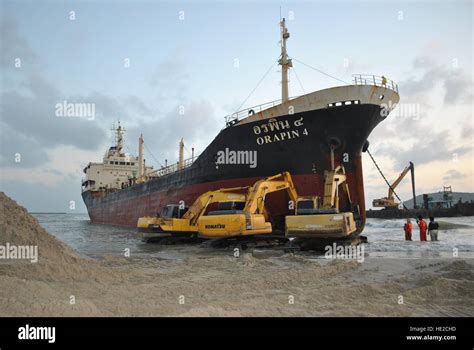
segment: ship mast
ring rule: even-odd
[[[292,66],[291,59],[288,58],[287,51],[286,40],[290,37],[290,33],[289,33],[285,23],[285,17],[280,21],[281,33],[281,56],[278,63],[282,66],[282,78],[281,82],[282,88],[282,103],[289,101],[288,84],[288,74],[289,70]]]
[[[144,180],[145,170],[144,151],[144,141],[143,134],[141,134],[139,138],[139,148],[138,167],[138,178],[139,182],[142,182]]]
[[[117,151],[119,155],[122,154],[123,144],[123,135],[125,131],[125,129],[121,127],[120,122],[119,120],[117,129],[115,130],[116,132],[116,145]]]

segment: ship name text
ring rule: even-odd
[[[308,132],[304,125],[302,116],[302,118],[295,120],[292,126],[288,120],[276,121],[276,119],[270,119],[268,123],[263,124],[259,126],[254,126],[253,131],[255,135],[258,135],[256,139],[257,144],[260,145],[288,140],[301,137],[302,136],[307,136]]]

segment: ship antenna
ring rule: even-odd
[[[286,42],[290,35],[286,27],[285,18],[280,20],[281,34],[281,58],[279,59],[279,63],[282,67],[282,82],[281,80],[282,88],[282,103],[286,103],[289,99],[288,88],[288,72],[292,65],[292,61],[288,58]]]

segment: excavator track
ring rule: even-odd
[[[246,250],[250,248],[270,248],[279,247],[283,246],[289,242],[289,239],[283,235],[270,234],[268,235],[251,235],[241,236],[221,237],[213,239],[208,240],[200,245],[204,247],[217,248],[238,248],[242,250]]]

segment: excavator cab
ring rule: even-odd
[[[292,238],[300,237],[309,238],[334,238],[345,237],[350,235],[357,230],[356,223],[353,212],[340,212],[339,201],[339,186],[348,198],[349,204],[351,201],[349,190],[346,181],[345,171],[342,166],[338,166],[334,170],[326,172],[324,187],[324,196],[322,200],[318,197],[299,197],[297,201],[297,205],[295,209],[295,215],[286,216],[285,221],[285,236]]]
[[[182,218],[182,217],[189,209],[189,207],[187,207],[181,208],[179,204],[169,204],[162,208],[162,209],[159,215],[157,215],[161,218],[165,219],[178,218]]]
[[[208,215],[220,215],[226,213],[233,213],[242,212],[245,206],[245,201],[228,201],[224,202],[219,202],[218,205],[217,210],[208,212]]]

